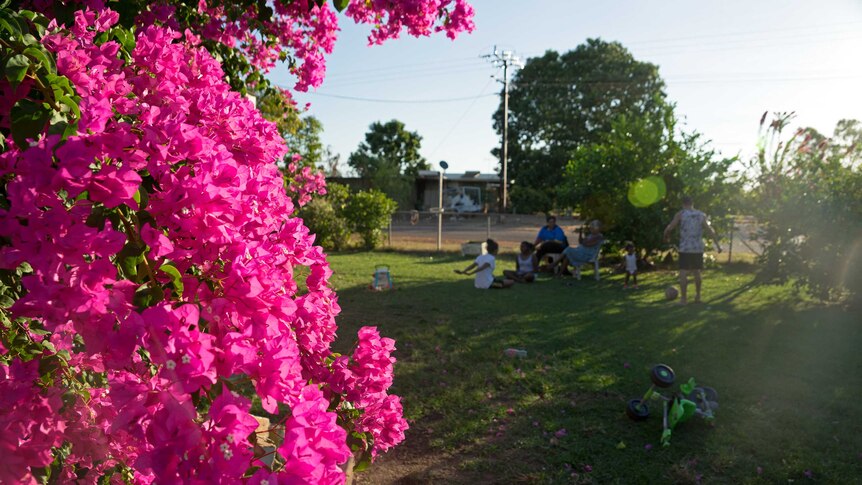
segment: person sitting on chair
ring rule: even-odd
[[[580,265],[593,262],[597,255],[603,241],[604,237],[601,232],[601,223],[597,220],[592,220],[589,225],[589,232],[591,233],[584,238],[583,229],[579,230],[579,244],[576,248],[570,246],[565,248],[562,253],[562,257],[552,265],[552,270],[558,274],[564,274],[569,265],[576,267]]]
[[[547,254],[561,253],[569,244],[562,228],[556,225],[556,216],[550,215],[546,219],[546,225],[541,228],[534,243],[536,250],[536,256],[539,262]]]

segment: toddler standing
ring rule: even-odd
[[[632,243],[628,243],[625,247],[626,252],[625,257],[625,269],[626,273],[624,285],[624,289],[629,289],[629,281],[631,277],[633,280],[633,285],[631,288],[638,289],[637,276],[637,256],[635,252],[635,248]]]

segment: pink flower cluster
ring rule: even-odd
[[[326,1],[321,4],[312,0],[277,1],[252,3],[247,10],[238,16],[221,2],[199,0],[197,10],[203,20],[201,26],[178,24],[175,8],[170,1],[153,3],[140,19],[142,26],[157,22],[177,30],[192,28],[202,37],[239,50],[256,69],[268,72],[282,56],[290,56],[296,61],[290,69],[297,79],[295,89],[306,92],[309,87],[319,87],[324,79],[326,66],[325,55],[332,53],[338,29],[338,17]],[[345,14],[358,23],[364,23],[373,26],[368,43],[379,44],[388,39],[397,38],[403,29],[415,37],[443,31],[453,40],[459,33],[473,31],[473,7],[465,0],[351,0]],[[272,10],[265,20],[261,20],[261,7]]]
[[[408,426],[402,415],[400,397],[386,394],[393,381],[393,365],[396,359],[390,355],[395,348],[393,339],[381,338],[375,327],[362,327],[358,334],[359,339],[351,359],[344,356],[339,357],[334,364],[330,385],[333,390],[345,393],[347,399],[364,412],[356,426],[357,431],[370,433],[373,437],[372,455],[376,456],[404,440],[404,432]]]
[[[445,31],[449,38],[453,39],[461,32],[471,32],[475,27],[473,21],[474,9],[466,0],[402,0],[398,1],[378,0],[362,1],[352,0],[345,12],[358,23],[368,23],[376,26],[369,37],[369,44],[380,44],[386,40],[399,37],[401,31],[406,28],[409,34],[417,37],[427,35],[433,32]]]
[[[287,189],[289,194],[298,206],[302,206],[309,202],[314,194],[322,195],[326,195],[326,185],[325,176],[322,171],[313,169],[312,167],[299,165],[301,155],[294,155],[292,161],[288,165],[288,173],[291,174]]]
[[[0,210],[0,269],[14,269],[27,262],[33,270],[21,279],[26,293],[9,310],[30,339],[51,349],[27,361],[15,357],[0,369],[0,483],[32,482],[34,469],[53,462],[52,448],[67,447],[62,473],[65,479],[94,483],[102,476],[130,469],[135,483],[237,483],[259,461],[253,446],[257,421],[251,414],[251,401],[237,392],[255,392],[267,413],[285,416],[278,471],[263,467],[248,480],[252,483],[342,483],[345,477],[340,467],[352,454],[336,416],[351,406],[362,411],[352,428],[370,437],[375,455],[404,440],[405,423],[399,398],[386,393],[392,382],[393,342],[364,327],[352,359],[332,357],[339,306],[329,284],[330,266],[300,219],[291,218],[294,208],[275,163],[287,151],[273,124],[264,120],[249,101],[228,88],[219,65],[206,50],[191,46],[190,37],[163,26],[146,26],[136,31],[136,46],[127,62],[115,41],[97,38],[119,21],[115,11],[78,11],[69,31],[52,26],[42,42],[56,55],[58,71],[70,79],[79,95],[82,114],[78,133],[61,142],[57,135],[46,135],[24,147],[13,146],[0,155],[0,172],[9,206]],[[309,173],[300,183],[317,192],[317,179]],[[294,276],[299,267],[308,274],[302,291]],[[12,91],[4,78],[0,83],[3,98]],[[5,120],[13,99],[3,103]],[[326,22],[315,25],[324,30],[335,28]]]

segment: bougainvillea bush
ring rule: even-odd
[[[391,393],[394,341],[380,336],[374,327],[363,327],[349,356],[332,353],[339,307],[328,282],[331,272],[324,254],[300,219],[290,217],[295,208],[275,163],[287,151],[273,124],[263,119],[251,102],[226,84],[223,70],[192,29],[178,30],[164,11],[154,9],[131,29],[122,27],[120,14],[97,1],[77,6],[67,21],[57,20],[51,2],[32,2],[33,12],[0,7],[0,44],[6,69],[0,87],[0,413],[0,483],[51,481],[93,483],[343,483],[345,465],[354,458],[361,465],[403,440],[406,427],[399,398]],[[450,1],[408,0],[397,2],[359,2],[355,8],[394,12],[419,6],[445,11]],[[323,17],[328,5],[301,2],[306,12]],[[262,436],[276,437],[271,450],[262,443]],[[259,417],[268,419],[269,429],[261,430]],[[332,30],[334,25],[322,22],[317,27]],[[303,200],[302,187],[293,195]]]

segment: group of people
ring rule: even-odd
[[[584,234],[583,228],[579,229],[578,246],[570,246],[563,230],[557,225],[555,216],[548,216],[533,243],[527,241],[521,242],[515,270],[503,270],[503,277],[494,277],[499,244],[491,238],[486,241],[487,252],[479,256],[466,269],[454,271],[463,275],[475,275],[474,286],[481,289],[498,288],[508,288],[517,283],[529,283],[535,280],[536,274],[540,269],[540,262],[549,254],[561,254],[544,269],[559,275],[564,274],[570,265],[574,267],[594,261],[604,241],[600,221],[594,220],[588,224],[588,234]],[[683,198],[683,207],[664,230],[664,239],[669,242],[672,232],[679,226],[679,262],[680,304],[687,304],[688,275],[693,276],[696,293],[694,301],[700,303],[701,295],[704,246],[703,235],[704,230],[710,235],[719,253],[721,249],[715,232],[710,225],[706,214],[693,208],[692,198],[687,196]],[[625,245],[625,276],[624,288],[637,288],[637,256],[633,242]]]

